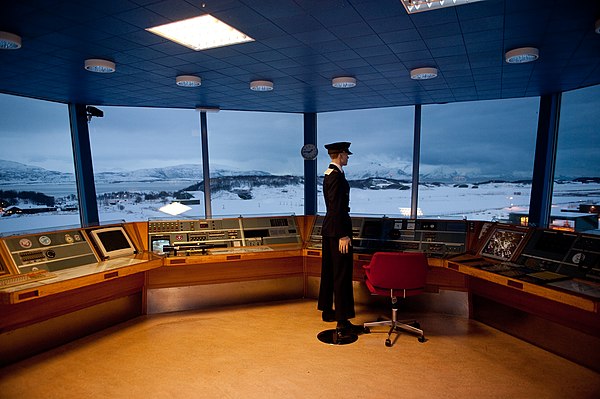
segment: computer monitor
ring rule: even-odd
[[[150,239],[151,244],[150,247],[152,251],[153,252],[160,255],[164,254],[164,246],[168,246],[172,244],[171,243],[170,236],[166,235],[164,236],[152,236]]]
[[[383,221],[380,219],[374,220],[364,219],[360,235],[360,238],[373,239],[379,240],[382,239],[383,229]]]
[[[108,227],[89,231],[103,260],[117,257],[128,256],[135,254],[136,250],[124,229],[120,226],[116,226],[112,227]]]
[[[536,230],[533,235],[529,240],[522,254],[536,257],[558,261],[562,261],[568,253],[578,235],[552,230]]]
[[[511,261],[524,238],[526,234],[526,231],[514,230],[497,226],[491,231],[491,232],[482,248],[480,252],[480,256],[496,259],[503,261]]]

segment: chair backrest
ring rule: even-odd
[[[373,256],[369,265],[369,270],[367,276],[368,281],[377,288],[382,289],[388,289],[413,291],[413,295],[424,289],[428,267],[427,257],[423,253],[403,252],[376,252]]]

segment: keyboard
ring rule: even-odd
[[[273,249],[269,247],[265,246],[260,246],[256,247],[233,248],[219,249],[209,249],[208,252],[213,255],[220,254],[234,254],[251,253],[262,252],[273,251]]]
[[[43,270],[32,272],[26,274],[14,275],[0,277],[0,289],[2,289],[14,286],[56,277],[56,274]]]

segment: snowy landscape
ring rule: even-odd
[[[101,222],[132,221],[173,218],[204,218],[204,198],[201,165],[178,165],[172,167],[113,172],[100,172],[95,174],[98,206]],[[6,195],[0,195],[0,230],[1,234],[34,229],[52,229],[79,224],[74,175],[31,166],[16,162],[0,160],[0,192]],[[503,178],[492,179],[488,176],[469,176],[440,168],[421,174],[421,182],[418,189],[419,217],[428,218],[506,221],[510,212],[528,212],[531,181]],[[261,171],[237,171],[212,165],[211,170],[212,217],[223,217],[304,214],[303,176],[276,175]],[[409,217],[411,196],[410,168],[377,164],[372,162],[368,165],[353,165],[346,170],[351,186],[351,211],[353,215]],[[600,178],[578,178],[558,181],[554,185],[553,212],[576,211],[580,204],[600,204]],[[159,211],[161,207],[172,202],[182,202],[191,208],[177,217]],[[7,192],[43,193],[53,205],[41,204],[23,194],[7,201]],[[44,212],[34,214],[12,213],[15,207],[22,210],[46,208]],[[325,209],[319,180],[318,210],[322,213]]]

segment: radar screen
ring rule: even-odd
[[[519,247],[527,232],[522,231],[518,231],[500,228],[496,228],[490,235],[480,252],[480,255],[486,257],[506,261],[510,261]]]

